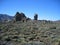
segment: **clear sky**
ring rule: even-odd
[[[19,12],[23,12],[26,16],[32,18],[33,19],[35,13],[37,13],[39,18],[38,19],[44,20],[42,19],[47,20],[60,20],[60,0],[0,0],[0,14],[7,14],[13,16],[14,16],[17,11]]]

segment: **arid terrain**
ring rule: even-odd
[[[39,20],[30,20],[26,22],[16,21],[18,22],[12,22],[0,23],[0,45],[60,45],[60,21],[53,21]]]

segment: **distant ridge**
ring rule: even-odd
[[[13,18],[13,16],[10,16],[6,14],[0,14],[0,22],[9,21],[11,21]]]

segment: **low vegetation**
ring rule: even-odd
[[[22,13],[18,14],[20,13],[18,11],[15,16],[15,20],[13,21],[0,23],[0,45],[60,45],[60,22],[58,22],[54,21],[56,22],[52,21],[42,20],[38,20],[38,16],[37,13],[34,17],[34,20],[32,20],[29,18],[28,18]],[[19,18],[21,14],[22,15],[24,15],[20,18]],[[18,17],[18,18],[17,19],[17,17]]]
[[[44,23],[41,22],[43,21],[34,20],[36,21],[32,20],[34,21],[31,20],[27,22],[16,21],[18,22],[8,22],[4,24],[2,23],[0,23],[0,45],[59,45],[60,43],[60,27],[59,29],[60,24],[58,23],[53,22],[49,23],[48,21]]]

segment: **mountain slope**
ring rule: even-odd
[[[9,19],[9,21],[13,19],[13,16],[10,16],[6,14],[0,14],[0,22],[8,21]]]

